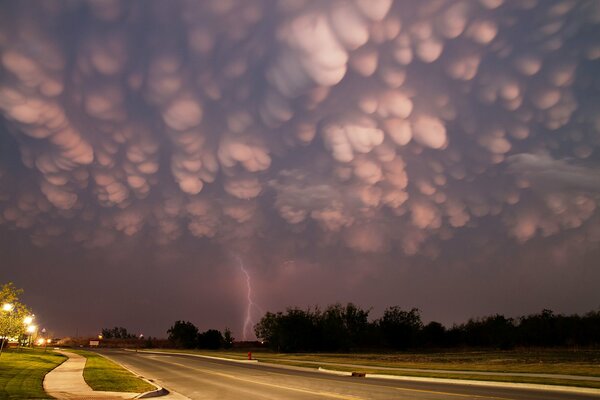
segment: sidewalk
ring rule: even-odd
[[[77,354],[65,351],[56,351],[68,357],[68,359],[45,376],[43,383],[44,390],[50,395],[58,399],[78,399],[82,400],[121,399],[129,399],[134,398],[141,393],[134,393],[94,391],[85,381],[83,377],[83,371],[86,362],[86,358]]]

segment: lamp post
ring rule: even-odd
[[[46,328],[43,328],[41,331],[42,334],[42,338],[44,346],[44,352],[46,352],[46,348],[47,342],[45,336],[46,332]]]
[[[31,325],[35,316],[33,315],[29,315],[25,317],[24,316],[23,322],[26,327],[26,332],[28,333],[27,342],[28,346],[29,346],[31,338],[31,334],[36,331],[36,327],[32,325]],[[22,347],[20,342],[20,348]]]
[[[27,332],[29,333],[28,340],[28,347],[32,347],[32,339],[33,335],[37,330],[37,326],[33,325],[29,325],[27,328]]]
[[[14,308],[14,305],[10,303],[4,303],[2,306],[2,311],[8,313],[6,314],[11,313]],[[5,333],[2,333],[2,340],[0,344],[0,356],[2,353],[3,347],[6,339],[5,335],[6,337],[7,332],[3,332]],[[7,328],[8,330],[8,325]]]

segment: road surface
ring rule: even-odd
[[[506,388],[497,388],[435,383],[395,381],[366,378],[341,377],[320,372],[313,372],[268,366],[257,363],[247,364],[200,358],[188,355],[179,355],[120,351],[122,350],[101,350],[100,352],[145,377],[153,380],[166,388],[177,392],[192,399],[247,400],[270,399],[276,400],[289,399],[337,399],[346,400],[373,399],[466,400],[470,399],[477,400],[578,400],[599,398],[589,395]]]

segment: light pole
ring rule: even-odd
[[[27,332],[29,333],[28,338],[28,347],[32,347],[32,339],[33,335],[37,330],[37,326],[33,325],[29,325],[27,328]]]
[[[28,342],[28,346],[31,338],[31,333],[35,332],[36,328],[38,328],[32,325],[31,325],[35,316],[33,315],[29,315],[25,317],[24,316],[23,322],[26,327],[26,331],[28,334],[28,338],[27,336]],[[20,342],[20,348],[22,347]]]
[[[10,303],[4,303],[2,307],[2,311],[7,313],[7,314],[11,313],[14,308],[14,305]],[[2,341],[0,344],[0,356],[2,353],[3,347],[6,339],[5,335],[6,337],[7,332],[4,332],[2,335]],[[8,321],[7,326],[7,330],[10,323]]]
[[[42,337],[44,345],[44,352],[46,352],[47,341],[46,340],[45,336],[46,332],[46,328],[41,329]]]

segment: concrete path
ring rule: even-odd
[[[43,383],[44,390],[50,395],[58,399],[100,400],[101,399],[132,399],[141,393],[130,393],[114,392],[94,391],[85,381],[83,377],[83,371],[86,362],[86,358],[80,355],[71,352],[63,351],[56,351],[68,357],[68,359],[45,376]]]

